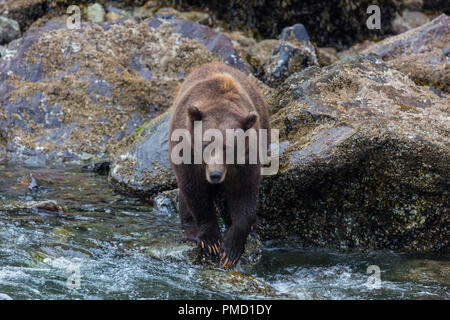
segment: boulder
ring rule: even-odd
[[[261,67],[267,65],[270,58],[272,54],[276,47],[280,45],[280,41],[276,39],[267,39],[255,43],[251,46],[249,46],[248,51],[250,58],[246,60],[248,60],[253,64]]]
[[[342,248],[384,248],[411,251],[424,251],[443,250],[449,246],[448,222],[450,141],[448,133],[448,96],[441,96],[424,87],[418,87],[407,76],[391,68],[378,57],[371,55],[353,55],[322,69],[312,67],[291,76],[277,89],[268,101],[272,115],[272,127],[280,130],[280,169],[277,175],[265,177],[261,188],[258,214],[262,221],[259,232],[263,239],[288,239],[305,246],[322,246]]]
[[[244,71],[244,67],[237,55],[230,40],[223,34],[214,31],[208,27],[186,20],[162,20],[150,18],[144,21],[137,19],[124,19],[103,23],[83,23],[80,29],[69,30],[65,24],[54,21],[41,28],[29,29],[22,38],[9,44],[5,54],[0,61],[0,154],[6,154],[12,160],[28,160],[43,164],[46,160],[59,161],[75,161],[108,159],[111,155],[122,153],[132,142],[135,132],[153,117],[165,111],[171,103],[177,87],[192,68],[214,60],[221,60]]]
[[[136,140],[135,144],[125,152],[117,157],[111,165],[110,181],[116,190],[123,193],[134,196],[139,196],[145,198],[153,196],[163,191],[176,188],[176,180],[171,170],[168,155],[168,142],[170,115],[168,111],[150,122],[146,129],[143,129]]]
[[[245,66],[251,73],[254,76],[261,81],[265,81],[265,70],[272,55],[272,53],[280,44],[280,40],[276,39],[267,39],[259,41],[239,31],[235,31],[231,32],[225,32],[232,42],[241,60]]]
[[[310,42],[308,34],[305,28],[302,24],[295,24],[294,26],[288,27],[283,30],[280,36],[280,42],[272,53],[266,65],[264,66],[265,74],[264,80],[270,87],[275,87],[281,84],[287,77],[296,72],[298,72],[310,66],[319,65],[317,56],[315,50],[314,45]]]
[[[397,36],[391,37],[370,46],[362,51],[364,53],[373,53],[380,56],[392,67],[397,69],[410,76],[418,85],[429,85],[439,90],[449,92],[450,90],[450,66],[449,62],[450,56],[450,19],[447,15],[443,14],[423,26],[410,30]]]

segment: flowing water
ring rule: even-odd
[[[105,178],[94,173],[81,171],[79,167],[29,168],[0,163],[0,299],[238,299],[243,298],[274,299],[450,299],[450,254],[411,255],[382,251],[367,253],[346,253],[322,249],[302,249],[275,242],[265,242],[262,256],[259,262],[229,271],[191,263],[187,253],[191,247],[177,241],[181,233],[177,213],[163,200],[154,205],[114,193]],[[370,265],[376,265],[380,271],[379,283],[375,273],[366,271]]]

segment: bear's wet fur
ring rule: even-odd
[[[261,178],[259,158],[257,164],[226,164],[214,171],[224,180],[213,184],[205,163],[199,164],[174,164],[171,159],[171,166],[175,174],[179,189],[179,205],[180,217],[185,239],[196,241],[199,246],[213,254],[220,254],[224,267],[231,267],[239,259],[245,248],[245,244],[250,231],[254,229],[257,222],[256,209]],[[210,128],[222,130],[225,138],[224,129],[255,129],[259,138],[259,129],[267,129],[267,140],[270,141],[269,115],[264,100],[254,83],[243,73],[238,70],[221,63],[209,63],[194,70],[185,80],[180,88],[171,110],[171,118],[169,135],[169,159],[173,148],[179,142],[170,140],[172,132],[176,129],[188,129],[193,138],[194,121],[202,121],[203,132]],[[223,219],[228,229],[222,240],[217,219],[215,200],[221,195],[225,200]]]

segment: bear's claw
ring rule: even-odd
[[[236,260],[230,260],[229,258],[225,258],[225,252],[222,256],[221,261],[224,259],[225,259],[222,264],[222,268],[228,269],[232,267],[238,260],[239,258],[234,259]]]
[[[221,250],[222,254],[221,255],[222,267],[228,269],[235,265],[240,258],[244,251],[246,238],[247,236],[245,232],[241,232],[242,230],[233,227],[228,230],[221,245]]]
[[[226,249],[222,247],[222,250],[223,252],[221,256],[222,266],[223,268],[228,269],[232,267],[239,259],[241,255],[241,253],[240,252],[235,250],[226,252],[228,251]]]
[[[216,221],[211,223],[206,223],[199,227],[199,231],[196,237],[198,247],[201,247],[204,252],[208,252],[211,256],[213,254],[215,255],[219,255],[220,237],[220,232]]]
[[[209,253],[210,254],[219,255],[220,250],[219,249],[220,244],[220,240],[214,241],[215,242],[204,240],[198,240],[198,243],[201,248],[205,251],[207,250]]]

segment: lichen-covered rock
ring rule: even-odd
[[[0,16],[0,44],[3,44],[11,42],[13,40],[17,39],[20,35],[21,34],[19,24],[15,20],[2,16]]]
[[[418,28],[412,29],[406,32],[396,36],[388,38],[365,49],[362,53],[374,53],[380,56],[392,67],[397,69],[410,76],[417,84],[424,85],[430,85],[439,90],[450,92],[450,65],[449,61],[450,57],[450,19],[447,15],[443,14],[430,22]]]
[[[272,54],[276,47],[280,45],[279,40],[273,39],[267,39],[258,42],[248,48],[249,52],[250,60],[251,64],[254,60],[257,65],[261,67],[266,66]]]
[[[226,36],[207,27],[185,20],[168,20],[150,19],[143,21],[136,19],[123,19],[101,24],[83,23],[80,29],[69,30],[64,24],[54,23],[42,28],[31,29],[20,39],[11,43],[0,61],[0,150],[12,159],[24,160],[34,157],[39,160],[73,161],[103,159],[118,153],[132,141],[128,138],[147,121],[168,108],[179,85],[192,68],[217,59],[244,70],[231,42]]]
[[[276,39],[267,39],[260,41],[246,35],[243,32],[236,31],[232,32],[225,32],[232,42],[241,60],[245,66],[251,73],[254,76],[263,83],[265,76],[265,69],[268,65],[268,63],[276,47],[280,46],[280,40]]]
[[[107,12],[105,15],[105,21],[112,21],[122,18],[127,17],[119,13],[115,12]]]
[[[283,29],[280,38],[280,43],[273,51],[268,62],[264,67],[265,71],[265,81],[270,87],[275,87],[282,83],[287,77],[308,67],[319,64],[313,44],[310,42],[308,34],[305,28],[302,24],[297,24],[293,26]]]
[[[385,248],[412,251],[442,250],[449,247],[449,201],[450,161],[448,125],[448,96],[441,97],[429,89],[417,86],[404,74],[388,67],[381,59],[371,55],[354,55],[322,69],[312,67],[287,79],[268,100],[272,114],[272,127],[280,130],[281,153],[279,174],[265,177],[261,188],[258,214],[261,220],[259,233],[264,239],[273,238],[289,239],[303,245],[325,246],[343,248]]]

